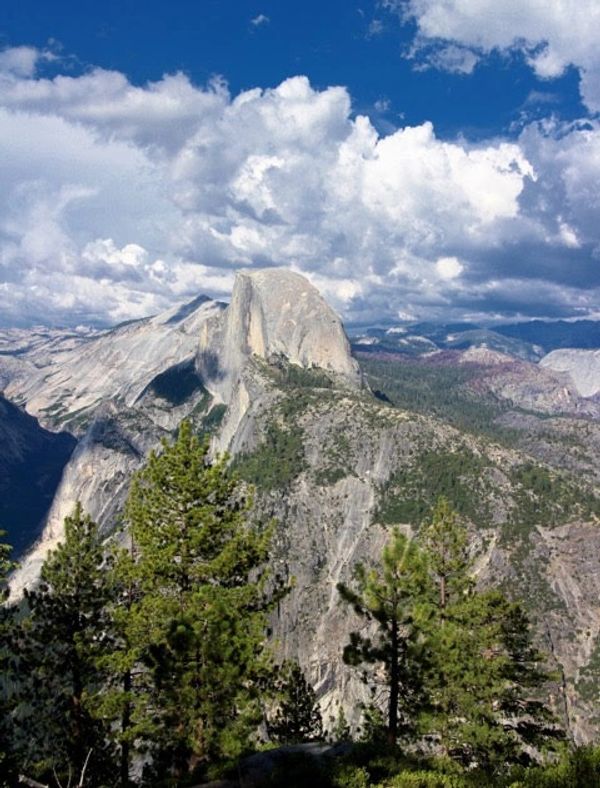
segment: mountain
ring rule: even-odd
[[[169,437],[180,422],[194,411],[203,415],[210,399],[194,366],[201,324],[222,311],[226,306],[202,296],[187,304],[181,305],[157,316],[120,325],[111,330],[80,338],[66,346],[64,337],[50,337],[48,341],[27,343],[18,357],[0,357],[0,372],[10,360],[10,379],[5,388],[6,396],[36,417],[47,428],[67,431],[77,438],[77,445],[64,469],[47,515],[43,532],[14,577],[13,588],[18,595],[24,586],[35,582],[46,554],[61,540],[64,519],[78,499],[108,533],[114,528],[123,504],[131,475],[142,464],[150,449],[159,445],[162,438]],[[8,528],[12,542],[22,542],[25,537],[19,529]]]
[[[43,429],[35,419],[0,395],[0,528],[10,532],[15,558],[19,556],[39,536],[48,510],[54,498],[64,468],[70,458],[76,443],[75,439],[67,433],[54,433]]]
[[[495,326],[497,332],[541,347],[546,354],[555,349],[568,348],[578,348],[589,349],[600,348],[600,320],[552,321],[533,320],[519,323]]]
[[[582,397],[592,397],[600,392],[600,350],[593,350],[564,349],[552,351],[539,362],[542,366],[555,371],[566,373]]]
[[[62,342],[26,348],[19,354],[17,366],[13,356],[10,380],[5,385],[5,395],[13,401],[26,406],[27,410],[48,426],[62,426],[79,435],[83,434],[98,407],[108,401],[121,403],[126,408],[134,407],[153,385],[161,387],[161,376],[172,368],[194,359],[201,324],[222,310],[224,305],[202,296],[188,304],[176,307],[155,317],[125,323],[111,330],[67,346]],[[4,362],[0,357],[0,371]]]
[[[418,355],[435,350],[454,349],[467,349],[471,347],[485,347],[529,361],[536,361],[555,349],[571,348],[600,349],[600,321],[583,320],[579,321],[546,321],[534,320],[521,323],[487,326],[470,323],[455,323],[407,322],[393,326],[367,325],[354,327],[350,332],[352,345],[363,352],[374,351],[398,352]]]
[[[147,454],[187,416],[198,432],[212,435],[213,451],[228,450],[239,477],[255,486],[258,514],[278,521],[273,559],[276,573],[297,579],[290,594],[281,603],[271,625],[282,655],[297,657],[317,690],[326,719],[344,703],[347,718],[356,720],[356,702],[370,700],[357,675],[343,664],[342,648],[358,620],[339,601],[336,584],[349,579],[355,562],[378,558],[392,524],[414,533],[438,495],[445,494],[465,518],[478,556],[478,582],[501,586],[523,598],[533,614],[539,636],[560,678],[554,689],[554,704],[574,738],[588,741],[598,728],[594,705],[600,682],[600,577],[596,569],[600,554],[600,478],[596,460],[600,443],[598,402],[581,397],[567,375],[490,348],[446,349],[420,356],[368,352],[355,359],[339,319],[308,281],[289,271],[271,269],[238,273],[229,307],[202,300],[170,314],[116,328],[51,354],[39,368],[25,353],[20,362],[37,371],[35,381],[11,368],[10,395],[56,428],[67,424],[80,438],[52,504],[44,533],[12,581],[14,595],[35,580],[46,551],[61,539],[62,518],[79,498],[108,535],[118,521],[130,476]]]
[[[506,336],[494,330],[469,324],[439,324],[421,323],[402,326],[362,328],[351,335],[352,347],[361,352],[394,352],[412,355],[420,355],[446,349],[467,349],[473,347],[483,347],[529,361],[536,361],[545,353],[541,347],[511,336]]]

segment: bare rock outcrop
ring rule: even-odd
[[[237,272],[230,306],[221,314],[205,322],[200,333],[198,367],[208,389],[216,399],[228,405],[227,418],[216,445],[219,450],[230,449],[250,402],[251,396],[246,378],[246,367],[249,360],[256,358],[269,362],[281,360],[304,369],[318,368],[335,376],[339,385],[355,389],[363,385],[359,366],[351,354],[350,345],[339,317],[306,278],[286,269],[263,269]]]
[[[41,536],[13,577],[11,587],[14,596],[35,582],[48,551],[61,542],[63,519],[78,499],[106,532],[114,526],[125,499],[129,480],[151,450],[187,416],[201,420],[216,402],[227,405],[227,416],[215,444],[215,450],[234,449],[240,442],[236,435],[252,400],[261,394],[248,368],[254,359],[279,360],[307,369],[319,368],[332,375],[341,387],[359,388],[362,379],[340,320],[314,287],[301,276],[285,270],[269,269],[238,274],[229,306],[202,297],[154,317],[133,322],[90,337],[40,337],[30,344],[31,359],[27,355],[26,337],[21,337],[23,348],[21,374],[12,374],[6,393],[50,427],[66,427],[81,439],[64,473]]]
[[[540,360],[540,365],[558,372],[567,373],[580,395],[584,397],[591,397],[600,393],[600,350],[572,349],[561,349],[550,352]]]
[[[255,356],[267,360],[280,355],[292,364],[307,368],[316,367],[335,373],[353,386],[360,385],[360,373],[358,365],[351,356],[349,343],[340,319],[318,292],[304,277],[286,269],[265,269],[237,272],[230,305],[216,325],[208,322],[201,336],[201,351],[218,355],[220,365],[227,375],[236,375],[249,357]]]

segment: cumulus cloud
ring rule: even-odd
[[[522,0],[400,0],[385,0],[385,5],[400,12],[404,18],[415,20],[417,27],[416,49],[423,48],[426,60],[436,66],[450,70],[470,72],[481,55],[494,51],[522,51],[539,78],[549,79],[560,76],[568,66],[574,66],[580,70],[582,96],[589,109],[595,112],[600,110],[600,51],[597,32],[600,28],[600,4],[595,0],[546,0],[542,2],[529,2]]]
[[[236,267],[284,265],[307,274],[347,319],[497,313],[522,314],[527,292],[532,313],[583,314],[598,301],[600,129],[594,122],[564,127],[549,123],[527,127],[518,142],[493,140],[475,145],[439,139],[430,122],[380,135],[367,116],[352,116],[350,95],[342,86],[316,91],[305,77],[294,77],[271,89],[253,89],[232,97],[221,80],[200,88],[180,73],[134,87],[123,74],[97,69],[78,76],[60,74],[51,79],[36,75],[37,57],[8,52],[0,63],[0,137],[5,155],[0,162],[0,318],[5,324],[50,321],[57,323],[108,322],[141,316],[202,292],[221,297],[229,293]]]

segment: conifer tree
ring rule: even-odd
[[[113,755],[108,749],[106,728],[92,714],[94,696],[102,690],[102,679],[97,670],[98,655],[104,646],[104,611],[108,601],[108,591],[103,563],[103,554],[97,527],[78,502],[72,514],[65,518],[64,540],[47,558],[42,568],[40,585],[35,591],[26,593],[28,612],[20,638],[21,670],[24,683],[19,719],[25,745],[22,751],[23,766],[39,776],[54,776],[63,783],[80,776],[85,767],[88,786],[111,784]]]
[[[236,755],[246,747],[261,716],[258,694],[269,664],[269,653],[266,647],[266,613],[276,596],[267,589],[268,575],[264,568],[273,528],[260,528],[251,521],[251,501],[228,471],[225,458],[209,463],[207,443],[200,443],[187,422],[183,423],[173,445],[163,444],[161,453],[152,453],[146,466],[134,478],[126,508],[126,519],[135,548],[130,560],[116,562],[121,568],[121,582],[135,585],[135,595],[122,617],[123,670],[137,670],[136,689],[128,712],[139,738],[151,743],[155,778],[170,772],[177,781],[196,766],[219,757]]]
[[[421,552],[414,542],[395,529],[383,552],[380,566],[368,567],[360,563],[355,566],[353,587],[339,583],[338,589],[343,600],[351,605],[358,616],[377,625],[376,635],[370,637],[357,632],[351,632],[350,643],[344,648],[344,662],[355,667],[383,664],[385,671],[385,687],[387,694],[387,733],[390,743],[395,743],[400,733],[406,733],[412,726],[421,697],[418,654],[420,647],[419,608],[429,598],[430,588]],[[367,683],[372,684],[374,677],[365,672],[362,676]]]
[[[151,733],[145,711],[148,705],[151,682],[149,672],[142,663],[142,639],[132,626],[132,612],[134,604],[140,601],[141,594],[140,585],[136,572],[136,549],[131,533],[127,536],[128,548],[114,546],[110,556],[110,564],[107,568],[107,582],[111,590],[109,605],[106,612],[109,627],[107,634],[108,646],[99,656],[97,664],[106,681],[102,692],[97,698],[96,715],[112,721],[111,734],[119,752],[119,780],[121,788],[126,788],[131,784],[130,775],[132,751],[135,743]]]
[[[276,713],[267,721],[267,728],[269,735],[272,740],[282,744],[292,744],[323,739],[323,726],[322,717],[313,687],[308,682],[299,664],[294,661],[286,661],[279,670],[275,682],[275,689],[279,699],[279,703]]]
[[[343,708],[340,704],[336,718],[330,718],[333,723],[333,726],[331,730],[331,740],[335,743],[346,742],[351,740],[351,731]]]
[[[542,655],[532,645],[528,620],[521,605],[510,601],[497,590],[476,590],[467,549],[468,541],[466,531],[446,500],[441,498],[435,506],[431,520],[422,526],[420,537],[436,592],[424,628],[426,647],[423,653],[423,664],[426,668],[427,711],[421,713],[421,723],[425,732],[435,737],[443,754],[469,766],[476,765],[491,771],[521,757],[527,745],[540,745],[559,735],[549,710],[534,695],[550,679],[543,667]]]

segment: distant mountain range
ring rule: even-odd
[[[362,351],[368,352],[369,348],[416,355],[438,349],[466,349],[470,347],[483,346],[534,362],[554,350],[566,348],[589,349],[600,349],[600,321],[583,320],[577,321],[557,321],[553,322],[534,320],[527,322],[498,325],[487,327],[471,323],[432,323],[428,322],[408,323],[387,326],[377,325],[350,326],[348,331],[352,344]]]

